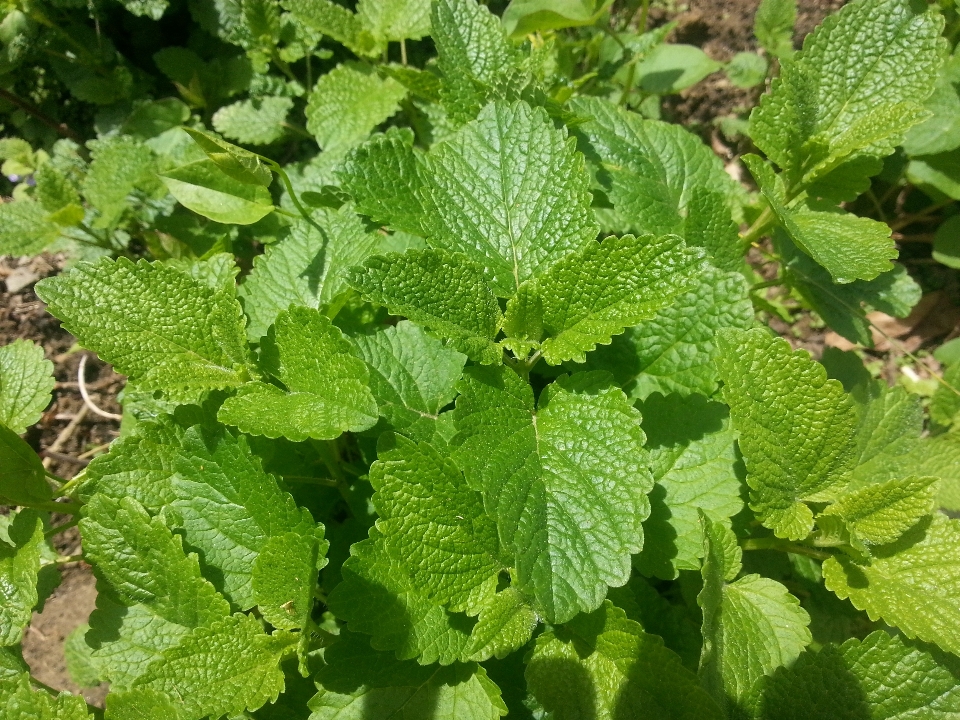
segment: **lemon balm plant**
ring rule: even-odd
[[[38,283],[37,293],[80,342],[129,377],[126,408],[137,424],[73,481],[51,478],[18,434],[38,418],[52,387],[49,363],[27,342],[0,348],[0,497],[17,509],[0,524],[0,704],[7,718],[194,720],[225,717],[338,719],[683,718],[949,717],[960,709],[960,525],[940,510],[958,508],[958,436],[927,433],[920,398],[873,380],[855,355],[831,352],[819,364],[757,323],[742,257],[750,243],[769,236],[787,282],[830,305],[823,315],[839,332],[857,333],[869,306],[906,314],[920,291],[899,264],[889,228],[840,207],[861,193],[912,125],[921,122],[944,55],[940,13],[910,0],[856,0],[827,21],[789,58],[751,118],[751,136],[764,155],[744,158],[762,193],[761,205],[743,209],[743,193],[701,141],[680,127],[641,117],[605,94],[554,92],[538,69],[536,52],[512,45],[496,16],[473,0],[435,0],[425,21],[437,50],[435,67],[408,72],[444,119],[431,141],[401,125],[354,144],[307,184],[271,160],[193,127],[189,161],[161,172],[160,181],[184,207],[223,225],[252,225],[274,212],[274,177],[280,176],[285,231],[242,277],[226,252],[185,263],[102,258]],[[82,641],[70,644],[71,664],[111,687],[103,711],[33,682],[20,656],[19,641],[59,559],[49,548],[51,510],[73,515],[97,578],[98,602]],[[303,4],[315,24],[345,22],[342,38],[358,43],[357,15],[324,2]]]

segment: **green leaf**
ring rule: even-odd
[[[493,657],[501,659],[527,644],[539,621],[538,615],[515,588],[507,587],[495,595],[491,602],[481,610],[477,622],[472,631],[472,643],[467,651],[469,658],[475,661],[483,661]]]
[[[932,254],[934,259],[950,268],[960,269],[960,216],[953,216],[940,225],[935,234]],[[960,117],[960,108],[958,108],[958,117]]]
[[[14,517],[7,530],[11,544],[0,541],[0,619],[0,646],[10,646],[20,643],[24,629],[31,620],[32,612],[39,599],[37,585],[41,564],[41,555],[45,546],[43,522],[36,510],[21,509]]]
[[[370,539],[353,544],[350,549],[350,556],[342,566],[343,581],[330,593],[327,605],[337,618],[346,621],[351,631],[371,635],[370,644],[377,650],[394,651],[399,660],[417,659],[420,664],[429,665],[438,662],[442,665],[465,660],[471,653],[473,620],[464,615],[451,613],[435,601],[429,599],[411,579],[405,565],[386,551],[382,535],[374,527],[370,532]]]
[[[957,414],[960,410],[960,363],[955,363],[947,368],[943,375],[943,379],[947,386],[940,384],[935,391],[929,407],[931,419],[941,425],[948,426],[954,423]]]
[[[887,388],[885,383],[870,380],[868,386],[854,388],[854,396],[859,406],[860,419],[856,438],[858,462],[851,476],[852,483],[848,490],[859,489],[871,484],[895,478],[899,479],[918,472],[916,467],[911,465],[908,459],[924,428],[924,412],[919,397],[908,392],[902,387]]]
[[[33,690],[29,673],[25,672],[20,675],[6,680],[0,680],[0,710],[5,720],[91,720],[94,716],[88,713],[87,705],[82,697],[63,692],[55,696],[45,689]]]
[[[808,626],[810,618],[797,599],[779,582],[754,574],[746,575],[731,583],[724,582],[739,574],[739,561],[731,567],[724,546],[731,541],[736,548],[736,539],[726,528],[704,516],[705,531],[704,546],[705,560],[702,568],[703,588],[697,599],[703,611],[703,632],[704,642],[700,666],[701,682],[722,708],[741,705],[756,682],[765,675],[769,675],[779,667],[790,666],[812,639]]]
[[[211,120],[215,129],[224,136],[245,144],[268,145],[280,139],[286,133],[286,118],[293,105],[293,98],[278,96],[266,96],[259,98],[243,100],[220,108],[213,116]]]
[[[539,702],[559,720],[571,720],[588,717],[603,720],[637,717],[654,717],[675,720],[707,720],[724,717],[720,710],[698,683],[696,676],[682,666],[679,657],[665,647],[659,637],[645,633],[639,624],[626,618],[624,611],[606,601],[601,607],[539,637],[525,673],[528,686]]]
[[[507,713],[498,688],[489,680],[483,667],[470,663],[448,666],[422,666],[412,662],[403,662],[372,649],[362,638],[347,632],[341,632],[340,639],[324,653],[325,665],[315,678],[320,691],[310,702],[311,720],[366,720],[374,711],[377,717],[388,717],[394,720],[496,720]]]
[[[53,162],[45,162],[39,167],[34,175],[36,186],[34,196],[47,211],[55,213],[68,206],[78,206],[82,203],[78,188],[71,177]]]
[[[872,620],[882,619],[908,637],[935,643],[953,654],[960,651],[959,611],[955,599],[960,593],[960,562],[957,558],[960,545],[960,523],[938,513],[917,525],[891,544],[874,548],[870,565],[863,565],[846,556],[836,555],[823,563],[823,575],[826,586],[842,599],[849,599],[856,608],[866,611]]]
[[[779,176],[774,176],[772,168],[754,155],[746,155],[743,159],[756,180],[770,208],[790,239],[804,252],[827,270],[835,283],[847,284],[859,280],[869,281],[894,268],[890,260],[896,258],[898,254],[889,225],[872,219],[857,216],[840,209],[825,201],[810,200],[790,207],[784,205],[784,188]]]
[[[921,105],[931,93],[938,74],[944,42],[940,35],[943,24],[942,16],[905,0],[865,0],[848,5],[830,17],[805,40],[803,51],[792,61],[782,62],[782,74],[751,115],[751,136],[759,148],[785,171],[790,189],[824,176],[842,163],[880,158],[892,152],[908,128],[926,117]],[[866,177],[879,171],[879,163],[868,163]]]
[[[656,312],[671,304],[677,296],[688,290],[702,267],[702,254],[685,246],[678,236],[655,237],[626,235],[621,238],[611,237],[598,244],[589,245],[580,252],[563,258],[533,282],[542,300],[542,324],[546,337],[541,346],[544,359],[550,364],[558,364],[566,360],[585,361],[585,354],[600,344],[606,344],[627,327],[654,316]]]
[[[873,346],[872,334],[866,316],[867,311],[878,310],[897,317],[906,317],[921,297],[922,289],[910,276],[902,265],[894,264],[893,269],[882,273],[872,280],[858,280],[852,283],[840,284],[834,283],[828,272],[804,254],[796,251],[783,253],[787,262],[785,275],[791,287],[796,288],[807,302],[834,331],[852,342],[869,347]]]
[[[601,165],[598,179],[616,208],[629,219],[632,230],[638,234],[679,234],[690,244],[704,244],[718,268],[738,270],[742,254],[736,226],[732,224],[727,199],[733,194],[735,187],[718,157],[696,136],[679,126],[646,119],[597,98],[580,97],[570,102],[573,113],[588,119],[576,127],[582,148],[592,160]]]
[[[865,487],[856,491],[841,495],[836,502],[827,508],[823,515],[841,517],[846,524],[854,541],[874,545],[884,545],[895,541],[905,532],[933,511],[939,488],[937,478],[912,476],[903,479],[893,480]]]
[[[430,3],[426,0],[360,0],[357,4],[357,17],[371,33],[372,35],[385,43],[391,41],[401,41],[405,39],[419,39],[430,34]]]
[[[227,174],[213,160],[205,159],[168,170],[159,176],[170,192],[180,203],[189,209],[214,221],[228,224],[249,225],[258,221],[274,210],[271,195],[265,186],[241,181]]]
[[[461,383],[454,418],[458,432],[452,442],[456,449],[454,456],[471,486],[482,491],[487,513],[496,520],[502,546],[515,558],[517,589],[533,594],[544,616],[552,622],[564,622],[579,612],[595,610],[603,600],[608,585],[623,585],[630,575],[630,554],[641,551],[643,535],[641,523],[649,514],[650,506],[647,496],[654,483],[646,467],[640,417],[606,373],[582,373],[558,378],[543,391],[536,406],[531,388],[515,372],[502,368],[468,368]]]
[[[50,402],[55,382],[53,375],[53,364],[44,358],[44,349],[30,341],[19,339],[8,345],[0,347],[0,423],[16,433],[22,433],[30,426],[39,421],[43,411]]]
[[[247,335],[252,342],[259,342],[282,311],[291,306],[319,308],[330,303],[348,287],[346,280],[348,268],[361,262],[381,248],[383,236],[370,232],[348,206],[338,211],[318,209],[311,210],[312,224],[298,218],[293,221],[289,235],[278,242],[268,245],[264,254],[254,258],[252,270],[238,290],[248,320]]]
[[[388,224],[397,229],[421,235],[423,231],[421,225],[423,208],[417,191],[422,185],[418,169],[419,163],[413,145],[414,138],[412,133],[398,128],[389,128],[386,133],[375,136],[351,152],[344,161],[338,173],[343,189],[354,197],[358,211],[370,216],[375,221]]]
[[[378,460],[370,468],[370,481],[375,491],[372,500],[379,516],[376,525],[383,537],[383,545],[390,554],[406,567],[415,586],[428,597],[456,612],[463,611],[474,616],[493,599],[501,569],[496,525],[485,515],[481,494],[469,488],[457,466],[428,443],[413,441],[399,435],[384,435],[379,441]]]
[[[80,262],[68,273],[40,281],[36,287],[38,295],[48,304],[48,308],[83,345],[114,365],[116,370],[135,379],[140,390],[162,390],[172,399],[189,399],[206,390],[240,386],[248,377],[248,351],[244,334],[242,314],[232,286],[213,289],[181,272],[158,263],[151,264],[141,259],[136,265],[124,257],[115,261],[104,258],[95,263]]]
[[[69,678],[73,683],[82,688],[95,687],[100,684],[100,668],[92,656],[93,649],[86,643],[85,636],[90,629],[89,624],[84,623],[69,633],[64,642],[64,657]]]
[[[0,425],[0,467],[4,468],[0,474],[0,495],[12,504],[28,504],[49,501],[53,495],[48,483],[43,465],[32,448],[14,432],[4,425]]]
[[[163,15],[169,5],[168,0],[120,0],[126,9],[136,16],[148,17],[153,20],[159,20]]]
[[[768,64],[764,58],[754,52],[738,52],[727,65],[725,70],[731,82],[737,87],[747,89],[760,85],[766,79]]]
[[[514,39],[521,39],[532,33],[594,24],[611,3],[603,0],[512,0],[503,14],[502,22],[507,33]]]
[[[652,473],[657,484],[650,496],[651,514],[644,524],[644,548],[634,564],[643,575],[675,580],[680,570],[698,570],[703,552],[703,531],[698,513],[703,510],[716,522],[735,515],[744,507],[740,495],[742,477],[735,448],[735,437],[726,408],[699,395],[682,398],[676,395],[663,396],[654,394],[638,407],[642,415]]]
[[[410,250],[406,252],[370,257],[362,266],[353,268],[347,273],[347,281],[362,294],[366,300],[386,306],[391,314],[404,316],[442,338],[450,340],[453,346],[473,359],[486,364],[499,363],[503,354],[493,341],[503,321],[496,298],[484,281],[481,268],[464,255],[440,250]]]
[[[406,94],[405,88],[391,78],[382,78],[369,66],[358,64],[342,64],[319,79],[310,95],[306,110],[307,128],[316,138],[321,148],[328,152],[344,152],[357,145],[367,137],[371,131],[395,113]]]
[[[319,540],[316,536],[290,532],[271,536],[261,549],[253,566],[252,586],[256,603],[264,619],[275,627],[286,630],[305,629],[310,621],[318,572],[326,563],[324,555],[329,542]]]
[[[353,339],[359,355],[367,364],[370,370],[370,387],[378,403],[380,415],[386,419],[394,430],[413,437],[419,437],[423,432],[427,439],[432,432],[432,426],[442,408],[451,402],[456,394],[455,385],[461,376],[467,357],[430,337],[416,325],[407,321],[402,321],[395,326],[381,329],[370,335],[361,335]]]
[[[585,248],[598,232],[590,207],[589,179],[582,156],[573,148],[573,140],[555,128],[543,110],[520,103],[497,103],[484,107],[477,120],[463,127],[454,137],[436,147],[423,159],[424,184],[420,191],[424,209],[423,225],[432,246],[464,254],[482,267],[496,295],[511,297],[522,282],[542,274],[567,253]]]
[[[55,241],[61,235],[58,225],[51,220],[47,212],[39,202],[24,199],[0,203],[0,250],[4,255],[19,256],[34,255]]]
[[[159,517],[151,518],[139,503],[129,498],[117,500],[100,495],[93,498],[85,507],[85,515],[80,524],[85,554],[97,568],[99,576],[111,585],[111,593],[99,592],[98,609],[91,616],[87,641],[94,648],[93,657],[115,689],[128,688],[165,649],[176,645],[190,629],[210,624],[229,615],[230,605],[201,574],[197,556],[184,554],[181,538],[170,531]]]
[[[931,194],[935,195],[938,191],[950,198],[956,199],[960,197],[960,148],[949,152],[931,156],[924,156],[913,159],[908,163],[905,175],[908,181],[926,190],[931,190]]]
[[[297,21],[310,28],[332,38],[360,56],[377,56],[381,51],[380,45],[360,19],[348,9],[329,0],[283,0],[283,7],[290,12]]]
[[[307,438],[332,439],[347,431],[358,431],[373,427],[378,417],[377,405],[367,385],[368,373],[365,363],[351,354],[351,345],[325,315],[311,308],[293,306],[280,314],[264,342],[268,369],[286,387],[286,391],[264,382],[249,383],[225,401],[217,417],[224,424],[237,426],[243,432],[275,438],[282,436],[298,442]]]
[[[141,140],[147,140],[154,138],[171,129],[180,126],[190,118],[190,108],[177,98],[164,98],[159,100],[145,101],[135,104],[134,109],[124,122],[120,132],[131,135]]]
[[[748,472],[751,506],[763,523],[780,537],[800,540],[812,530],[813,513],[805,502],[826,500],[832,490],[856,464],[854,440],[857,418],[855,408],[838,381],[828,380],[823,367],[811,360],[805,351],[792,352],[788,343],[762,329],[743,331],[727,329],[717,333],[720,355],[717,362],[720,377],[724,381],[723,396],[728,405]]]
[[[960,669],[955,658],[928,647],[906,641],[900,636],[877,630],[862,640],[851,638],[839,646],[828,645],[818,652],[805,651],[792,667],[781,669],[754,689],[753,716],[760,720],[831,720],[840,717],[892,720],[903,718],[945,718],[960,712]]]
[[[101,213],[94,226],[106,228],[114,225],[127,208],[127,196],[136,189],[152,189],[156,184],[154,173],[156,166],[156,159],[151,149],[130,136],[117,136],[107,139],[90,141],[92,162],[82,184],[84,198]]]
[[[754,18],[754,33],[760,45],[771,55],[778,58],[789,59],[794,55],[793,34],[797,11],[796,0],[761,0]]]
[[[279,487],[277,478],[263,471],[260,459],[252,453],[244,436],[237,438],[221,428],[216,430],[196,426],[186,431],[180,443],[169,480],[174,498],[167,507],[168,524],[182,529],[187,543],[201,553],[204,567],[217,580],[216,585],[239,609],[246,610],[257,604],[252,581],[258,556],[272,537],[295,533],[304,537],[313,536],[317,529],[308,510],[298,507],[291,496]]]
[[[718,378],[715,362],[718,353],[714,334],[721,328],[750,329],[755,323],[753,307],[749,297],[749,289],[741,274],[722,272],[707,266],[698,274],[695,286],[658,311],[652,318],[616,337],[609,346],[600,346],[587,357],[588,367],[606,370],[612,373],[629,397],[643,399],[655,392],[685,396],[697,393],[708,396],[715,392]]]
[[[246,710],[254,711],[266,703],[275,701],[284,688],[284,677],[279,665],[281,659],[296,641],[296,635],[280,631],[271,636],[264,633],[260,622],[249,615],[235,614],[205,627],[200,627],[183,637],[179,644],[166,650],[136,681],[133,694],[145,691],[150,698],[155,692],[165,695],[178,714],[180,720],[199,720],[208,716],[236,715]]]
[[[520,57],[507,38],[499,20],[487,7],[474,0],[436,0],[431,7],[432,36],[437,49],[438,65],[443,75],[442,98],[448,114],[458,125],[475,118],[482,108],[495,99],[516,99],[528,79],[520,70]]]
[[[699,82],[707,76],[723,67],[720,63],[712,59],[697,46],[675,43],[657,45],[637,65],[637,79],[639,86],[644,92],[657,95],[677,93]]]
[[[904,151],[910,157],[936,154],[951,151],[960,146],[960,96],[949,75],[945,72],[940,76],[933,92],[924,105],[925,109],[932,114],[928,119],[910,128],[904,138],[903,145]]]

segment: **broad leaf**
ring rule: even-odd
[[[720,376],[724,382],[723,395],[731,410],[731,416],[748,472],[751,506],[765,525],[783,538],[802,539],[812,530],[813,514],[805,502],[829,499],[829,493],[855,466],[854,440],[857,418],[853,404],[838,381],[827,379],[826,372],[803,351],[792,352],[788,343],[759,329],[748,331],[725,330],[718,333],[719,356],[717,364]]]
[[[872,620],[882,619],[909,637],[935,643],[949,652],[960,653],[960,610],[955,600],[960,593],[960,524],[938,513],[911,529],[894,543],[874,548],[871,564],[860,564],[848,557],[836,555],[823,563],[823,575],[826,586],[842,599],[848,598],[858,609],[865,610]]]
[[[905,532],[933,511],[939,488],[937,478],[912,476],[899,480],[892,480],[874,485],[868,485],[856,491],[842,495],[825,510],[824,515],[839,517],[845,522],[854,541],[871,545],[882,545],[894,542]]]
[[[539,702],[559,720],[572,720],[585,717],[608,720],[644,717],[654,717],[672,720],[717,720],[725,716],[699,684],[695,675],[681,665],[679,657],[665,647],[659,637],[645,633],[639,624],[627,618],[623,611],[606,601],[601,607],[539,637],[525,673],[528,686]]]
[[[156,159],[151,149],[130,136],[116,136],[91,142],[92,160],[82,185],[84,198],[101,214],[94,225],[105,228],[114,225],[127,208],[127,196],[136,189],[155,189],[156,181],[154,175]]]
[[[24,199],[0,203],[0,252],[6,255],[17,256],[26,256],[36,254],[55,241],[60,236],[60,227],[50,219],[49,214],[39,202]]]
[[[463,255],[439,250],[410,250],[405,253],[371,257],[360,267],[353,268],[347,275],[347,281],[363,295],[364,299],[386,306],[392,314],[404,316],[442,338],[449,340],[454,347],[473,359],[485,364],[500,363],[502,354],[500,348],[493,342],[502,322],[499,304],[484,280],[481,268]]]
[[[906,641],[900,636],[877,630],[862,640],[851,638],[839,646],[829,644],[818,652],[805,651],[792,667],[780,670],[755,688],[751,704],[752,716],[760,720],[831,720],[840,717],[898,720],[904,718],[945,718],[960,712],[960,667],[956,658],[926,646]]]
[[[12,504],[28,504],[48,501],[53,497],[43,464],[33,449],[17,434],[4,425],[0,424],[0,481],[0,496]]]
[[[16,433],[23,433],[27,427],[37,422],[50,401],[55,382],[53,375],[53,364],[44,358],[44,349],[30,341],[19,339],[8,345],[0,347],[0,423]]]
[[[357,17],[376,38],[385,42],[392,41],[401,41],[405,39],[419,39],[430,34],[430,13],[431,3],[426,0],[360,0],[357,4]]]
[[[645,575],[674,580],[680,570],[699,570],[704,538],[699,512],[705,512],[712,519],[718,522],[737,514],[744,506],[741,499],[742,471],[735,448],[736,435],[731,426],[727,409],[721,404],[696,395],[684,398],[654,394],[637,407],[642,415],[652,473],[657,484],[650,495],[651,512],[644,524],[644,547],[634,564]]]
[[[33,690],[29,673],[25,672],[17,676],[0,680],[0,712],[5,720],[91,720],[95,717],[88,713],[88,707],[82,697],[63,692],[55,696],[46,689]]]
[[[317,82],[310,96],[306,110],[307,128],[315,136],[320,147],[328,152],[343,152],[362,142],[374,128],[386,120],[399,109],[399,104],[406,94],[405,88],[390,78],[380,78],[370,66],[355,64],[345,64],[322,76]]]
[[[598,244],[591,244],[582,251],[563,258],[536,280],[530,289],[522,289],[521,293],[536,293],[541,297],[543,331],[547,336],[540,348],[548,364],[558,364],[566,360],[584,362],[586,353],[600,344],[606,344],[627,327],[654,316],[656,312],[671,304],[677,296],[689,289],[696,274],[702,269],[701,254],[685,246],[678,236],[655,237],[626,235],[621,238],[611,237]]]
[[[469,487],[457,466],[428,443],[419,443],[397,435],[381,436],[377,462],[370,468],[370,481],[376,491],[372,499],[379,516],[376,525],[383,537],[383,546],[406,568],[415,586],[428,597],[455,611],[475,615],[493,598],[501,568],[496,525],[485,515],[481,495]]]
[[[521,103],[497,103],[486,106],[477,118],[444,143],[438,145],[423,159],[423,186],[420,191],[424,209],[423,227],[432,246],[464,254],[482,267],[497,296],[510,297],[522,282],[541,274],[570,251],[583,249],[599,231],[590,212],[589,179],[582,156],[574,149],[572,140],[554,127],[543,110]]]
[[[6,529],[10,544],[0,540],[0,647],[20,644],[24,629],[31,619],[32,612],[39,599],[37,585],[41,564],[41,553],[44,546],[44,527],[38,512],[30,509],[21,509]]]
[[[192,138],[214,164],[227,175],[243,184],[269,186],[273,180],[272,172],[264,164],[259,156],[230,143],[226,142],[210,133],[189,127],[183,127],[184,131]]]
[[[243,100],[221,108],[212,116],[211,121],[215,129],[224,136],[246,144],[261,145],[268,145],[282,138],[287,130],[286,118],[293,106],[292,98],[280,96],[267,96],[260,98]]]
[[[509,587],[497,593],[490,603],[481,610],[471,636],[472,642],[467,651],[471,660],[483,661],[493,657],[501,659],[527,644],[539,621],[537,614],[520,593],[513,588]]]
[[[142,260],[135,264],[125,258],[114,260],[102,259],[96,263],[79,263],[68,273],[37,283],[37,293],[48,304],[48,308],[83,344],[121,372],[134,378],[142,390],[161,390],[174,399],[191,399],[198,393],[211,389],[237,387],[248,378],[248,355],[241,311],[231,286],[215,290],[179,271],[158,263],[151,264]]]
[[[375,651],[363,638],[351,633],[341,631],[340,639],[324,653],[325,665],[315,678],[320,692],[310,701],[311,720],[366,720],[374,707],[378,717],[388,717],[397,720],[496,720],[507,713],[498,688],[488,678],[484,669],[472,662],[450,666],[422,666],[412,662],[399,661],[384,653]]]
[[[630,575],[630,555],[642,549],[642,522],[651,511],[647,495],[654,483],[646,467],[640,417],[606,373],[583,373],[559,378],[546,388],[535,405],[532,389],[510,369],[502,368],[468,368],[461,383],[454,417],[458,433],[452,442],[456,449],[454,458],[473,487],[482,491],[487,513],[496,520],[502,546],[515,558],[518,589],[532,593],[545,617],[554,622],[564,622],[579,612],[595,610],[603,600],[608,585],[623,585]]]
[[[374,56],[380,53],[381,48],[377,40],[358,17],[348,9],[330,0],[284,0],[282,4],[293,16],[297,21],[314,30],[332,38],[360,56]]]
[[[328,543],[313,535],[289,532],[272,535],[261,549],[253,566],[252,586],[256,603],[262,616],[275,627],[288,630],[302,629],[305,638],[312,611],[318,571],[326,564],[325,553]]]
[[[295,441],[307,439],[333,439],[345,432],[363,430],[373,426],[378,416],[377,405],[367,385],[368,373],[366,365],[352,354],[350,344],[326,316],[311,308],[292,307],[279,315],[271,331],[265,339],[262,353],[269,372],[284,384],[286,391],[265,382],[250,383],[240,388],[236,395],[226,400],[218,413],[218,419],[225,424],[237,426],[242,432],[274,438],[283,436]]]
[[[611,3],[601,0],[529,0],[512,0],[504,12],[502,21],[505,29],[510,36],[516,39],[521,39],[529,34],[549,30],[590,25],[597,21],[602,13]]]
[[[165,171],[160,177],[172,195],[185,207],[214,221],[228,224],[249,225],[259,221],[275,209],[268,189],[261,184],[243,182],[227,174],[212,160],[204,159]]]

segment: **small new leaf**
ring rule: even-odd
[[[4,425],[15,433],[19,434],[38,421],[43,411],[50,402],[51,395],[55,382],[53,375],[53,364],[44,358],[44,349],[30,341],[19,339],[8,345],[0,347],[0,424]]]

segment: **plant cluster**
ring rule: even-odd
[[[7,139],[7,161],[31,177],[0,210],[0,241],[32,253],[55,238],[75,254],[71,270],[40,282],[35,291],[79,342],[125,375],[123,436],[71,481],[51,475],[21,436],[50,402],[52,365],[27,341],[0,348],[0,501],[16,509],[0,519],[0,706],[6,719],[200,720],[204,718],[494,720],[498,717],[723,719],[951,717],[960,710],[960,523],[942,510],[960,510],[960,432],[949,432],[960,403],[948,377],[930,401],[872,378],[854,353],[829,350],[819,363],[774,335],[757,319],[768,306],[744,255],[754,246],[779,266],[777,278],[843,336],[869,346],[868,309],[906,316],[921,289],[900,264],[889,224],[851,211],[899,158],[932,166],[937,104],[945,102],[945,11],[910,0],[854,0],[791,50],[792,4],[765,0],[756,33],[780,70],[748,120],[757,151],[742,158],[760,193],[751,197],[696,134],[649,116],[659,96],[684,85],[666,30],[630,31],[647,3],[611,22],[606,4],[515,0],[500,18],[475,0],[360,0],[352,10],[327,0],[190,2],[188,9],[207,38],[152,55],[181,98],[150,99],[151,79],[110,45],[85,76],[55,54],[72,34],[31,3],[7,15],[32,33],[6,45],[8,63],[48,53],[33,69],[85,102],[101,102],[96,140],[58,139],[47,152]],[[67,651],[75,676],[111,683],[104,712],[33,682],[18,649],[32,612],[55,586],[59,558],[49,539],[76,524],[97,579],[98,607]],[[161,19],[166,0],[126,0],[131,13]],[[18,116],[23,128],[58,130],[34,116]],[[54,6],[64,18],[83,12],[68,2]],[[74,518],[54,527],[51,512]],[[287,121],[302,111],[306,129]]]

